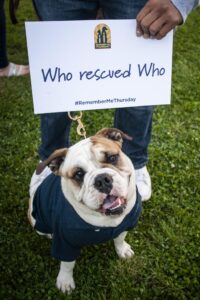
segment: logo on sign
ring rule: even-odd
[[[96,26],[94,34],[95,44],[95,49],[104,49],[111,48],[111,32],[109,26],[105,24],[100,24]]]

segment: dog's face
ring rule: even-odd
[[[124,138],[131,139],[127,135],[116,129],[103,129],[94,136],[81,141],[67,149],[60,149],[55,152],[44,162],[39,166],[38,173],[47,165],[50,167],[55,174],[62,176],[62,186],[64,190],[64,193],[69,200],[83,204],[88,208],[106,215],[120,215],[124,210],[132,194],[135,190],[134,171],[133,166],[129,158],[121,151],[122,139]]]

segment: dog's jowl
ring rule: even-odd
[[[73,270],[76,259],[80,253],[81,248],[86,245],[91,245],[105,242],[113,239],[115,248],[119,257],[124,258],[130,258],[134,253],[129,244],[125,242],[125,237],[128,230],[134,227],[137,223],[141,209],[141,200],[136,188],[135,181],[135,172],[131,161],[121,150],[123,139],[129,139],[131,138],[119,130],[110,128],[101,130],[94,136],[81,141],[67,149],[60,149],[54,152],[47,160],[40,163],[32,178],[30,186],[30,195],[29,210],[28,214],[31,224],[38,233],[52,238],[52,245],[51,252],[53,257],[61,261],[60,268],[56,284],[59,289],[64,292],[69,292],[75,288],[73,276]]]

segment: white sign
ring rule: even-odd
[[[110,108],[153,105],[170,104],[171,92],[172,48],[173,35],[171,31],[163,40],[146,39],[136,37],[136,20],[96,20],[94,21],[70,21],[48,22],[26,22],[26,30],[34,107],[34,113],[45,113],[71,111],[104,109]]]

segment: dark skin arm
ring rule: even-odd
[[[137,36],[142,36],[145,38],[150,38],[161,39],[166,36],[168,32],[175,28],[178,25],[182,24],[183,20],[182,16],[177,8],[173,4],[170,0],[149,0],[137,16],[136,21],[137,19],[137,25],[136,32]]]

